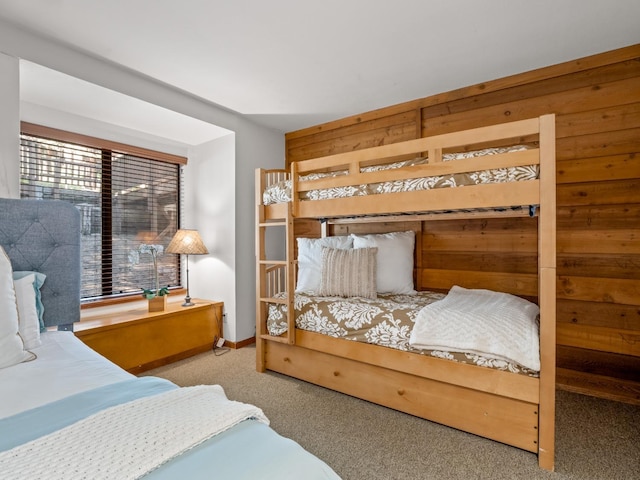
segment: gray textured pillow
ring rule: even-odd
[[[331,296],[354,297],[377,298],[376,281],[376,268],[377,248],[361,248],[348,250],[327,248],[322,248],[322,272],[320,286],[318,294],[322,296]]]

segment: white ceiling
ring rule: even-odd
[[[251,118],[260,123],[285,132],[502,77],[638,43],[640,39],[640,1],[636,0],[359,0],[178,0],[0,0],[0,18],[37,34],[123,66]],[[99,115],[114,122],[128,121],[132,127],[194,145],[213,134],[207,127],[180,115],[172,126],[169,112],[151,112],[141,101],[131,105],[127,119],[119,118],[113,107],[123,107],[117,95],[32,64],[21,68],[23,100],[53,108],[80,110],[82,115]]]

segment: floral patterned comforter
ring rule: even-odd
[[[319,189],[302,192],[300,196],[301,200],[317,200],[388,193],[428,190],[436,188],[456,187],[481,184],[533,180],[538,177],[538,169],[536,165],[521,166],[493,169],[467,173],[400,180],[384,182]],[[291,180],[285,180],[270,186],[263,192],[263,204],[266,205],[291,201]],[[443,161],[448,161],[508,152],[525,150],[529,147],[520,145],[515,147],[486,149],[470,152],[443,155]],[[369,172],[395,169],[427,163],[423,157],[381,166],[363,167],[360,172]],[[347,175],[347,170],[328,173],[315,173],[299,177],[300,181]]]
[[[460,362],[498,369],[531,376],[538,376],[537,372],[532,371],[514,363],[483,357],[476,354],[413,349],[409,344],[409,340],[416,316],[421,308],[445,297],[446,294],[426,291],[413,295],[378,295],[378,299],[309,296],[305,294],[295,294],[294,305],[297,328],[340,338],[374,344]],[[287,331],[286,306],[281,304],[270,304],[267,323],[269,334],[276,336],[281,335]],[[279,298],[285,298],[285,294],[279,294]]]

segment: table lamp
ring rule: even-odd
[[[189,229],[178,229],[168,246],[166,250],[167,253],[182,254],[186,254],[186,280],[186,294],[185,301],[181,306],[193,306],[189,292],[189,255],[196,255],[207,254],[209,253],[200,236],[197,230]]]

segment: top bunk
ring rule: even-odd
[[[290,170],[258,170],[256,174],[256,201],[263,210],[263,221],[285,219],[290,215],[295,218],[340,219],[401,215],[451,215],[476,216],[509,215],[526,216],[535,214],[538,208],[544,208],[545,198],[556,198],[543,192],[555,192],[555,116],[551,114],[529,119],[444,134],[291,163]]]

